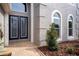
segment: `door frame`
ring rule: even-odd
[[[26,38],[27,40],[28,36],[28,17],[27,16],[23,16],[15,15],[9,15],[9,40],[13,40],[18,39],[25,39]],[[10,32],[10,25],[11,27],[10,22],[10,16],[15,16],[19,18],[23,17],[27,18],[27,37],[21,38],[20,36],[19,38],[20,35],[17,36],[19,37],[17,38],[13,38],[11,39],[10,36],[11,35]],[[18,22],[19,27],[18,25],[18,29],[20,27],[21,28]],[[20,32],[20,30],[18,30],[18,34]],[[21,20],[20,19],[20,21],[21,21]]]

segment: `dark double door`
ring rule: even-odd
[[[9,18],[9,39],[23,39],[28,38],[28,18],[23,16],[18,16],[10,15]]]

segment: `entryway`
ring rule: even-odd
[[[20,39],[27,39],[28,37],[28,17],[23,16],[19,16],[11,15],[9,17],[9,38],[10,40],[17,39],[17,40]]]

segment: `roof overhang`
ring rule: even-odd
[[[4,12],[9,13],[10,11],[10,5],[7,3],[1,3],[2,9],[3,7]]]

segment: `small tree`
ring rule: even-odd
[[[47,41],[48,48],[49,50],[53,50],[54,51],[58,50],[58,46],[57,41],[58,36],[57,32],[55,28],[55,24],[53,23],[52,23],[49,29],[50,30],[47,30],[46,43]]]

